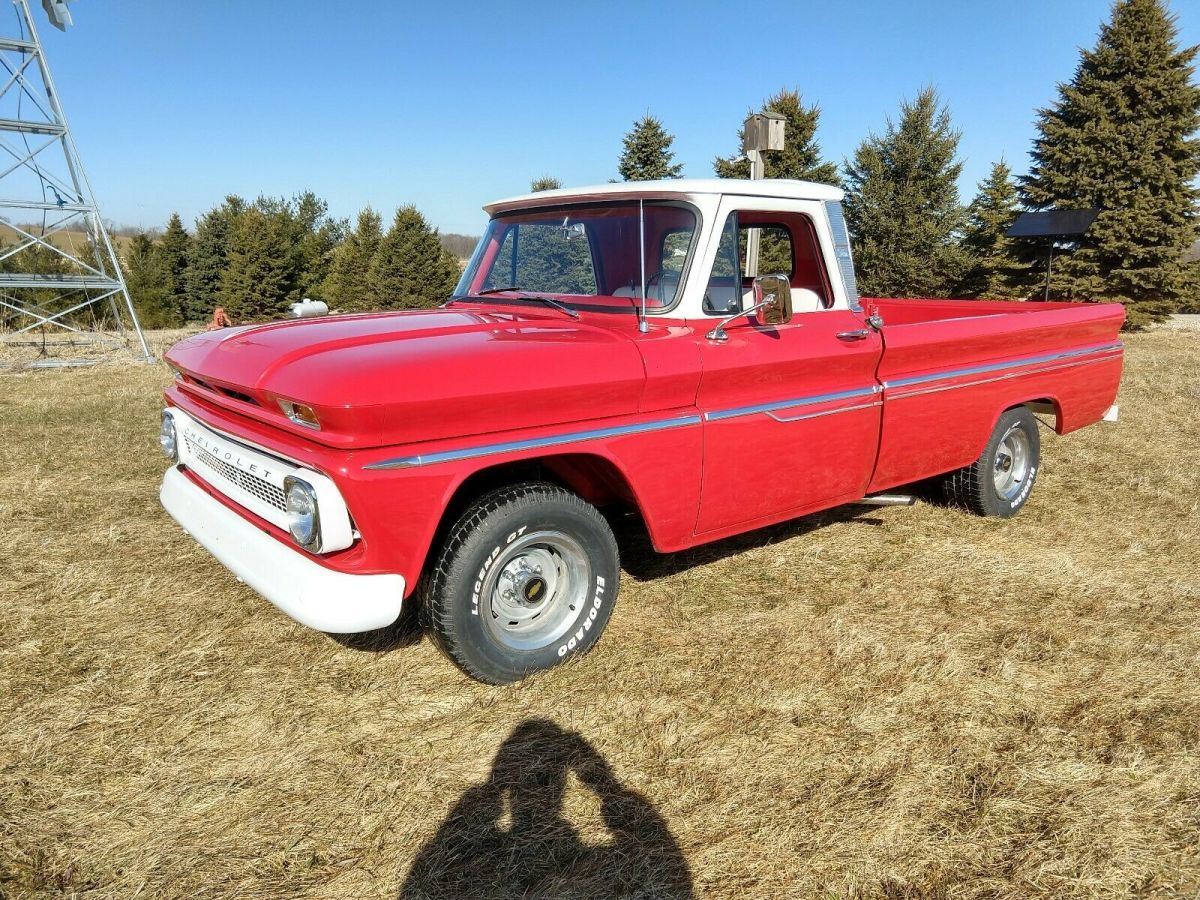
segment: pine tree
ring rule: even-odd
[[[530,186],[530,192],[537,192],[560,189],[562,185],[561,181],[555,177],[546,175],[532,180]]]
[[[369,271],[382,239],[382,221],[379,214],[369,207],[359,212],[356,228],[350,231],[333,252],[329,272],[322,287],[322,297],[334,308],[342,312],[361,312],[379,308],[376,298],[370,286]]]
[[[36,309],[43,314],[59,313],[63,322],[77,326],[87,328],[102,320],[108,321],[110,304],[93,304],[71,311],[82,299],[77,295],[65,294],[54,288],[22,290],[22,298],[29,308]],[[31,244],[3,260],[4,271],[53,275],[79,275],[79,268],[70,263],[60,254],[42,244]],[[16,321],[23,325],[31,324],[32,320],[26,316],[0,304],[4,311],[0,321]]]
[[[1002,160],[993,165],[988,177],[979,183],[977,195],[968,208],[962,244],[972,259],[957,293],[966,296],[993,298],[1019,297],[1028,293],[1031,287],[1031,272],[1029,267],[1019,261],[1020,251],[1016,241],[1005,236],[1020,211],[1018,192],[1009,166]]]
[[[210,317],[214,308],[219,305],[223,274],[227,264],[227,251],[231,234],[246,209],[246,202],[238,196],[228,195],[222,204],[206,213],[197,220],[194,234],[188,252],[188,263],[184,278],[187,298],[186,321],[205,321]]]
[[[130,241],[124,256],[124,264],[126,285],[141,325],[146,328],[164,328],[177,327],[183,323],[181,312],[170,290],[171,273],[166,257],[145,232],[138,232]]]
[[[840,185],[837,165],[822,160],[820,147],[815,138],[820,116],[820,108],[815,104],[806,108],[798,91],[784,88],[764,102],[761,112],[772,112],[783,115],[786,120],[784,150],[768,151],[764,154],[765,177],[770,178],[805,180],[835,185]],[[740,151],[731,157],[714,159],[714,169],[717,176],[723,178],[750,178],[750,163]],[[742,145],[744,126],[738,131],[738,147]]]
[[[296,274],[294,237],[282,216],[265,212],[257,202],[239,217],[229,239],[226,267],[222,275],[221,304],[236,322],[283,316],[287,311],[289,297],[294,288]]]
[[[674,138],[665,130],[661,121],[648,114],[634,124],[633,129],[622,138],[624,148],[619,161],[618,171],[624,181],[670,179],[681,177],[683,165],[673,162],[674,153],[671,149]]]
[[[188,317],[188,298],[186,280],[186,272],[188,264],[188,256],[191,240],[178,213],[172,213],[164,233],[156,245],[156,252],[160,255],[164,271],[166,292],[170,303],[176,311],[178,321],[181,325]]]
[[[963,165],[955,160],[960,134],[952,129],[949,111],[940,105],[936,91],[931,87],[922,90],[915,100],[902,102],[899,125],[889,119],[883,136],[872,134],[858,146],[852,162],[847,161],[845,211],[851,233],[860,288],[865,296],[935,296],[952,294],[966,267],[967,257],[956,237],[964,218],[956,184]]]
[[[1198,236],[1196,179],[1200,171],[1200,144],[1194,136],[1200,124],[1200,89],[1192,80],[1197,46],[1180,49],[1176,21],[1161,0],[1118,0],[1093,49],[1083,51],[1072,81],[1059,87],[1059,98],[1052,108],[1040,110],[1031,171],[1021,182],[1024,202],[1036,209],[1096,207],[1102,210],[1073,253],[1056,256],[1050,298],[1125,300],[1134,326],[1160,319],[1187,300],[1196,287],[1182,257]]]
[[[436,229],[431,227],[415,206],[407,205],[397,210],[392,226],[382,239],[372,261],[368,274],[370,287],[380,307],[388,309],[433,307],[446,300],[452,292],[460,274],[456,260],[440,246]]]
[[[332,219],[328,216],[328,204],[310,191],[306,191],[293,198],[282,212],[294,234],[297,270],[294,287],[289,298],[290,303],[309,297],[315,299],[327,299],[322,296],[323,285],[330,271],[335,250],[342,242],[346,234],[347,224],[344,220]]]

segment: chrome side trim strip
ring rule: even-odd
[[[719,421],[725,419],[762,413],[770,413],[776,410],[788,409],[834,401],[875,395],[882,390],[881,386],[873,385],[869,387],[827,394],[806,396],[750,406],[733,408],[704,413],[705,421]],[[837,409],[828,412],[837,412],[843,410]]]
[[[545,437],[483,445],[414,456],[393,458],[370,464],[363,468],[370,470],[383,470],[405,468],[511,452],[555,446],[583,441],[622,436],[700,424],[702,418],[698,415],[689,415],[675,418],[554,435]]]
[[[662,430],[764,413],[778,423],[787,423],[879,406],[885,402],[877,397],[882,391],[971,375],[1041,365],[1038,370],[1013,372],[971,382],[931,387],[887,396],[896,399],[965,387],[1101,361],[1112,356],[1098,356],[1094,359],[1081,358],[1123,350],[1123,343],[1117,342],[1064,352],[1023,358],[927,375],[898,379],[858,389],[789,399],[774,402],[620,426],[567,433],[538,438],[481,445],[427,454],[387,459],[364,466],[369,470],[399,469],[593,440]],[[790,416],[778,415],[778,411],[871,396],[870,402]],[[1072,360],[1056,367],[1043,365],[1064,360]]]
[[[772,411],[767,412],[768,416],[775,421],[781,423],[788,423],[821,417],[834,414],[882,406],[882,401],[876,400],[871,402],[798,415],[797,416],[783,417]]]
[[[861,310],[861,304],[852,256],[851,243],[841,201],[825,201],[825,208],[839,273],[850,309]]]
[[[992,383],[1022,377],[1041,374],[1106,361],[1117,357],[1112,354],[1107,355],[1064,362],[1058,365],[1046,366],[1034,369],[1011,372],[973,381],[917,389],[901,393],[887,394],[888,401],[903,399],[951,390]]]
[[[1017,368],[1123,349],[1123,343],[1119,341],[1111,344],[1100,345],[1064,352],[1021,358],[960,369],[885,381],[882,386],[886,389],[890,389],[996,371],[1011,368]]]

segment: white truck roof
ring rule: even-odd
[[[764,179],[760,180],[707,178],[709,179],[677,179],[619,182],[575,188],[567,188],[531,193],[488,203],[482,208],[490,215],[533,205],[554,205],[633,196],[649,199],[667,199],[699,194],[725,194],[798,200],[840,201],[845,193],[838,187],[806,181],[785,179]]]

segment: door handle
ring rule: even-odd
[[[835,335],[838,340],[849,342],[863,340],[867,338],[871,333],[869,329],[859,329],[857,330],[840,332]]]

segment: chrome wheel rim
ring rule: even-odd
[[[993,478],[995,490],[1000,497],[1006,500],[1011,500],[1017,496],[1028,478],[1031,457],[1029,437],[1018,424],[1014,424],[1006,431],[999,444],[995,456]]]
[[[581,544],[568,534],[555,530],[528,532],[507,545],[488,571],[481,585],[480,596],[485,624],[495,639],[511,649],[526,651],[541,649],[562,637],[585,611],[592,570],[588,557]]]

